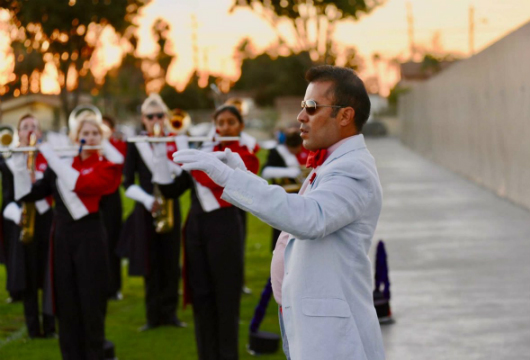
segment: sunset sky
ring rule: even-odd
[[[407,2],[411,6],[414,17],[414,39],[416,44],[428,48],[436,47],[465,56],[469,55],[468,19],[470,5],[475,7],[475,52],[479,51],[530,20],[530,0],[506,0],[502,1],[486,0],[387,0],[385,4],[357,22],[347,21],[337,27],[335,37],[339,47],[355,46],[365,59],[366,69],[362,75],[366,77],[373,73],[372,54],[379,53],[385,59],[395,58],[408,59],[409,51],[407,28]],[[274,31],[267,22],[249,10],[239,9],[229,14],[233,0],[153,0],[143,11],[138,21],[140,41],[137,54],[149,56],[157,50],[151,34],[151,27],[156,18],[164,18],[171,26],[171,51],[178,56],[169,69],[168,81],[181,89],[186,82],[194,68],[192,45],[192,14],[197,18],[197,39],[199,50],[199,69],[205,73],[222,74],[237,80],[239,64],[234,60],[234,47],[245,37],[250,37],[258,52],[272,45],[276,40]],[[121,51],[111,35],[104,39],[105,46],[100,55],[108,67],[120,63]],[[398,80],[395,68],[379,65],[379,72],[384,84],[384,93]],[[280,27],[281,31],[289,37],[289,28],[285,25]],[[5,48],[7,42],[0,37],[0,49]],[[0,52],[0,64],[7,61],[5,55]],[[5,76],[0,75],[0,83]]]

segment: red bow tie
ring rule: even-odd
[[[327,153],[327,149],[320,149],[316,151],[311,151],[309,152],[306,164],[307,169],[308,168],[315,168],[321,165],[325,160]]]

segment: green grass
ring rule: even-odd
[[[128,276],[124,266],[123,271],[123,301],[109,302],[108,313],[106,320],[106,337],[115,343],[117,356],[120,360],[171,359],[197,359],[196,347],[191,305],[184,310],[179,306],[179,317],[189,325],[186,329],[179,329],[164,327],[142,333],[137,329],[145,323],[144,292],[142,278]],[[240,348],[240,359],[250,359],[254,358],[246,352],[249,325],[262,290],[269,276],[271,254],[270,249],[271,228],[249,214],[245,264],[246,285],[253,290],[252,295],[242,295],[240,334],[239,344]],[[30,340],[25,330],[22,303],[6,304],[4,300],[8,297],[5,288],[5,268],[0,265],[0,360],[49,360],[60,359],[58,340]],[[276,303],[271,299],[266,316],[260,329],[279,334]],[[189,193],[180,198],[184,220],[189,206]],[[259,356],[263,360],[285,359],[280,349],[275,355]],[[131,211],[133,203],[126,200],[124,204],[124,217]],[[260,161],[266,155],[265,151],[260,151]]]

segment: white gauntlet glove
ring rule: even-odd
[[[105,138],[102,142],[103,154],[108,161],[115,164],[123,164],[124,162],[124,156],[106,139]]]
[[[13,177],[14,183],[14,191],[15,199],[18,200],[31,192],[32,184],[31,178],[29,172],[27,168],[27,155],[23,153],[18,153],[16,152],[12,155],[14,167]]]
[[[53,150],[50,144],[46,143],[37,146],[39,151],[46,159],[50,168],[54,171],[57,176],[66,186],[68,190],[73,191],[75,188],[76,183],[79,176],[79,172],[59,158],[57,154]]]
[[[247,169],[240,155],[237,153],[232,152],[230,148],[226,148],[224,152],[214,152],[213,154],[220,160],[234,170],[238,168],[244,171],[248,170]]]
[[[169,163],[166,152],[167,152],[166,143],[153,143],[153,167],[152,182],[159,184],[169,184],[172,182],[171,173],[169,167]]]
[[[125,196],[129,198],[139,202],[143,204],[146,209],[149,213],[152,209],[155,198],[151,195],[147,193],[139,186],[134,184],[134,185],[129,186],[125,192]]]
[[[179,164],[183,164],[181,168],[187,171],[196,170],[204,171],[214,182],[223,187],[226,185],[230,176],[234,171],[234,170],[217,158],[214,154],[192,149],[188,149],[186,150],[178,151],[173,154],[173,161]]]
[[[20,223],[22,216],[22,210],[20,206],[19,207],[17,203],[14,202],[10,202],[5,208],[3,214],[4,218],[8,219],[14,222],[15,224],[20,225]]]

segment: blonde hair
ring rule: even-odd
[[[145,99],[141,106],[141,110],[142,114],[146,114],[145,113],[149,107],[153,106],[157,106],[161,108],[162,109],[164,113],[168,114],[169,110],[167,106],[159,94],[155,93],[152,93]]]
[[[83,126],[87,123],[93,125],[98,129],[99,133],[103,136],[104,132],[103,131],[102,125],[98,120],[97,116],[91,111],[85,110],[78,114],[76,118],[76,124],[75,128],[70,128],[70,136],[72,141],[77,142],[79,138],[79,134]]]

